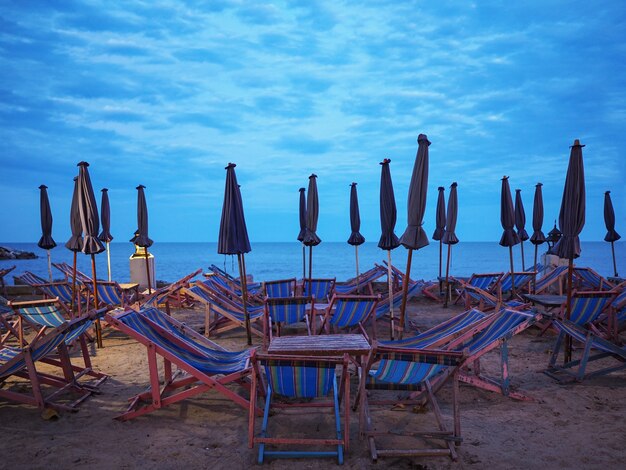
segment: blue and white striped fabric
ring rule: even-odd
[[[303,321],[305,317],[308,303],[309,302],[300,300],[294,302],[293,298],[282,298],[278,299],[268,299],[266,303],[269,315],[274,323],[278,323],[291,324]]]
[[[612,299],[610,295],[604,296],[586,295],[582,294],[580,295],[574,295],[571,300],[571,312],[569,317],[569,321],[581,326],[592,322],[596,320]]]
[[[264,362],[265,372],[272,392],[283,396],[297,398],[312,398],[325,396],[329,394],[332,389],[335,376],[335,364],[320,361],[286,360],[268,360]]]
[[[531,282],[536,273],[532,272],[520,272],[514,274],[512,278],[511,273],[507,273],[502,277],[501,281],[501,292],[507,292],[511,291],[513,286],[513,281],[515,284],[515,290],[519,290]]]
[[[371,312],[375,309],[377,302],[375,299],[345,299],[339,298],[335,300],[335,310],[330,320],[330,324],[339,328],[347,328],[355,326],[365,321]]]
[[[389,313],[389,296],[382,298],[380,302],[377,304],[376,311],[376,318],[378,319]],[[417,281],[410,285],[407,291],[407,300],[421,293],[425,284],[425,281]],[[403,295],[403,291],[401,290],[392,295],[392,304],[394,308],[400,307],[402,301]]]
[[[61,310],[58,306],[53,304],[54,305],[45,305],[26,307],[20,307],[18,310],[18,314],[23,318],[29,322],[41,326],[50,327],[54,328],[60,326],[67,321]]]
[[[294,292],[295,282],[295,277],[294,279],[290,279],[278,281],[271,281],[265,282],[264,286],[265,290],[265,296],[272,298],[284,298],[292,296]]]
[[[324,302],[332,295],[335,285],[335,279],[304,279],[304,296],[313,296],[317,300]]]

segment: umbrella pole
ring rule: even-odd
[[[612,241],[611,243],[612,257],[614,269],[614,276],[617,277],[618,277],[618,273],[616,265],[616,261],[614,247],[614,242]]]
[[[571,305],[572,289],[573,267],[573,259],[570,259],[568,268],[567,289],[567,302],[566,319],[569,320],[571,316]],[[572,343],[571,336],[567,335],[564,347],[565,348],[564,355],[564,365],[571,361],[571,355]]]
[[[391,340],[394,340],[395,332],[395,323],[393,305],[393,288],[392,273],[391,250],[387,250],[388,252],[388,264],[387,262],[388,270],[388,290],[389,302],[390,324],[390,330],[391,328],[390,336]]]
[[[303,283],[306,278],[306,247],[303,243],[302,246],[302,255],[303,275],[302,280],[303,278]]]
[[[509,245],[510,261],[510,270],[512,286],[511,289],[511,298],[514,297],[515,293],[514,273],[513,254],[513,247]]]
[[[245,270],[245,262],[243,254],[237,254],[239,269],[240,277],[240,281],[242,296],[242,300],[244,312],[245,323],[247,339],[247,344],[252,345],[251,329],[250,324],[250,320],[249,315],[247,309],[247,282]]]
[[[77,297],[76,286],[77,259],[77,253],[75,250],[73,253],[73,266],[72,287],[72,291],[71,310],[70,310],[72,317],[75,317],[75,310]]]
[[[448,307],[448,303],[451,298],[451,291],[449,285],[449,273],[451,253],[451,244],[448,244],[447,259],[446,267],[445,288],[445,297],[443,307],[446,308]]]
[[[145,259],[146,265],[146,269],[148,288],[148,292],[149,296],[152,293],[151,286],[150,270],[149,263],[149,256],[148,252],[147,247],[144,247]]]
[[[106,243],[107,259],[108,277],[108,281],[111,282],[111,267],[110,248],[110,242],[107,241]]]
[[[520,241],[521,256],[522,264],[522,271],[526,271],[525,267],[524,252],[523,241]]]
[[[357,289],[356,291],[358,295],[359,293],[359,266],[358,249],[358,245],[355,245],[355,250],[356,270],[356,277]]]
[[[48,270],[49,274],[49,278],[50,282],[53,282],[53,280],[51,268],[51,258],[50,249],[48,249],[47,252]]]
[[[312,280],[312,246],[309,246],[309,281],[311,284]],[[308,287],[311,288],[311,286]]]
[[[537,261],[538,245],[535,245],[534,250],[534,268],[536,272],[537,270]],[[535,293],[536,289],[536,278],[538,273],[537,271],[535,275],[533,278],[533,294]]]
[[[403,280],[403,293],[401,306],[400,317],[400,339],[402,339],[402,334],[405,328],[405,315],[407,299],[408,292],[408,288],[411,266],[412,258],[412,254],[413,250],[409,249],[407,260],[407,264],[406,273]]]
[[[93,277],[94,301],[94,310],[97,310],[99,302],[97,284],[97,277],[96,270],[95,255],[91,254],[92,273]],[[95,321],[96,337],[96,343],[98,348],[103,348],[102,335],[100,320],[98,317]]]
[[[443,292],[442,271],[442,246],[443,244],[441,238],[439,241],[439,273],[438,277],[439,283],[439,292],[440,296]]]

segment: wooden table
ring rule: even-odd
[[[125,294],[130,291],[134,290],[135,292],[135,299],[136,301],[139,295],[139,284],[137,283],[118,283],[119,286]]]
[[[548,309],[556,308],[562,305],[567,299],[567,297],[563,295],[556,295],[548,294],[544,295],[534,294],[522,294],[524,298],[534,304],[540,305]]]
[[[314,356],[341,356],[346,353],[352,356],[360,356],[368,354],[371,347],[366,338],[361,334],[334,334],[330,335],[296,336],[284,336],[273,338],[268,349],[269,354],[299,355]]]

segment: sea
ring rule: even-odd
[[[183,242],[155,242],[149,251],[155,258],[156,280],[172,282],[200,268],[205,271],[213,264],[238,277],[237,257],[217,254],[217,243]],[[252,251],[244,255],[246,271],[256,281],[303,277],[303,247],[299,242],[252,243]],[[482,272],[509,272],[509,249],[501,246],[496,242],[461,242],[451,247],[449,275],[465,276]],[[340,282],[356,276],[356,251],[354,247],[344,242],[323,242],[312,249],[312,275],[319,278],[334,277]],[[0,243],[1,246],[18,250],[34,252],[39,258],[30,260],[0,260],[0,269],[15,265],[15,269],[5,279],[5,283],[13,285],[13,277],[28,270],[48,280],[47,253],[34,243]],[[576,265],[590,267],[605,276],[612,276],[614,272],[610,244],[605,242],[582,242],[581,257],[574,261]],[[440,256],[439,242],[432,241],[429,245],[412,253],[411,279],[435,280],[439,274]],[[130,282],[130,257],[134,252],[134,244],[112,242],[109,247],[112,279],[121,282]],[[380,249],[375,242],[367,242],[358,247],[359,273],[388,260],[388,252]],[[73,253],[61,245],[49,251],[52,262],[73,263]],[[401,246],[390,252],[393,265],[405,272],[408,250]],[[107,251],[95,256],[97,277],[104,280],[108,278]],[[615,248],[617,267],[626,270],[626,243],[617,241]],[[79,270],[91,275],[91,257],[78,252],[77,265]],[[533,266],[534,246],[528,242],[524,242],[525,268]],[[519,244],[513,248],[515,271],[522,271],[521,249]],[[443,245],[443,262],[442,275],[446,273],[447,246]],[[547,249],[547,244],[542,244],[538,250],[538,261]],[[62,273],[53,267],[52,272],[54,279],[63,279]],[[309,247],[304,252],[308,272]]]

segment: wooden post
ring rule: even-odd
[[[146,269],[148,286],[148,293],[150,294],[152,293],[151,286],[150,268],[149,265],[149,256],[148,252],[147,247],[144,247],[146,265]]]
[[[92,271],[93,278],[94,298],[94,310],[97,310],[99,302],[98,296],[97,281],[96,266],[95,259],[95,255],[91,253]],[[95,321],[96,337],[96,343],[98,348],[103,348],[102,334],[100,320],[98,317]]]
[[[395,323],[393,307],[393,290],[392,269],[391,254],[391,250],[387,250],[388,252],[388,294],[389,298],[390,326],[391,331],[390,336],[391,340],[395,340]]]
[[[75,308],[76,306],[75,304],[78,298],[76,290],[76,283],[77,261],[77,253],[75,250],[73,253],[73,266],[72,289],[72,293],[71,308],[70,310],[72,318],[76,316]]]
[[[110,242],[107,241],[106,243],[107,259],[108,277],[108,281],[111,282],[112,278],[111,273],[111,267],[110,248]]]
[[[525,266],[524,251],[523,244],[523,240],[520,240],[521,257],[522,263],[522,271],[526,271]]]
[[[536,272],[537,270],[537,261],[538,245],[535,245],[534,250],[534,268]],[[533,294],[537,293],[536,292],[536,280],[538,272],[537,271],[535,275],[533,278]]]
[[[449,285],[449,270],[450,266],[451,248],[451,244],[448,244],[447,257],[446,269],[445,288],[445,297],[443,307],[446,308],[448,307],[448,303],[450,299],[451,295],[451,293]]]
[[[245,268],[245,262],[243,253],[237,255],[239,267],[241,289],[242,295],[242,300],[244,312],[245,323],[247,338],[247,344],[252,345],[251,329],[249,315],[247,309],[247,282]]]
[[[513,250],[512,246],[509,246],[510,260],[510,272],[512,285],[511,290],[511,296],[512,298],[515,294],[514,273],[513,254]]]
[[[614,248],[614,242],[612,241],[611,243],[612,257],[614,269],[614,276],[617,277],[618,277],[618,273],[616,265],[615,253]]]
[[[405,328],[406,314],[405,315],[408,291],[408,287],[411,267],[412,258],[412,254],[413,250],[409,248],[409,253],[408,253],[406,273],[403,280],[403,293],[401,306],[400,317],[400,339],[402,339],[402,334]]]
[[[358,245],[355,245],[355,250],[356,270],[356,274],[357,289],[356,291],[358,295],[359,293],[359,289],[358,285],[359,281],[359,268],[358,249]]]
[[[566,314],[565,318],[569,320],[571,316],[571,305],[572,289],[573,267],[573,259],[570,259],[568,268],[567,289],[567,303]],[[564,365],[571,361],[572,340],[571,336],[567,335],[565,340],[564,349]]]

